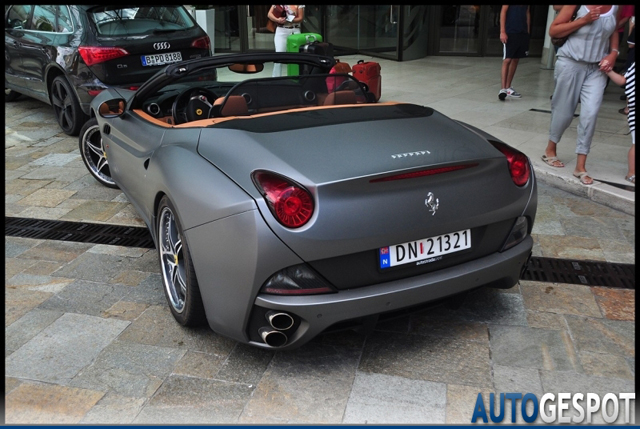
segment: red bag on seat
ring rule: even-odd
[[[375,62],[366,62],[360,59],[357,64],[352,67],[354,77],[359,81],[365,83],[369,88],[369,92],[375,95],[375,101],[379,101],[381,94],[381,73],[380,75],[381,68],[379,63]]]
[[[341,74],[349,74],[352,70],[349,64],[341,62],[338,60],[336,60],[336,64],[332,67],[329,73],[332,74],[340,73]],[[346,80],[346,78],[342,76],[338,76],[334,77],[327,77],[326,82],[327,88],[329,92],[333,92],[336,88]]]

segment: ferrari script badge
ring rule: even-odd
[[[430,192],[429,192],[427,196],[427,199],[425,199],[425,204],[429,209],[430,213],[431,212],[434,216],[439,206],[439,199],[435,198],[434,194]]]

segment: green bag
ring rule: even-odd
[[[321,35],[316,33],[300,33],[288,36],[287,41],[287,45],[286,52],[298,52],[301,46],[315,41],[322,42],[323,40]],[[294,76],[299,75],[299,64],[287,64],[287,76]]]

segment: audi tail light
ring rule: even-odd
[[[87,66],[91,66],[100,63],[118,58],[129,55],[129,52],[122,48],[116,47],[106,47],[84,46],[80,46],[78,49],[80,55]]]
[[[201,49],[205,49],[209,50],[210,48],[210,40],[208,36],[203,36],[193,41],[191,46],[195,48]]]
[[[493,141],[490,141],[492,145],[506,156],[508,163],[509,171],[513,181],[518,186],[523,186],[528,182],[530,175],[530,165],[527,156],[521,152],[505,144]]]
[[[306,224],[312,216],[314,211],[314,200],[310,192],[300,185],[289,179],[271,172],[259,171],[255,171],[252,176],[255,185],[266,201],[272,214],[284,226],[290,228],[299,228]]]

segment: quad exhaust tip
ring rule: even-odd
[[[287,335],[282,332],[278,330],[271,330],[267,327],[261,327],[259,331],[260,336],[264,342],[268,345],[272,347],[282,347],[287,343],[288,339]]]
[[[268,311],[265,316],[272,328],[277,330],[282,331],[289,329],[294,326],[294,320],[292,316],[284,312]]]

